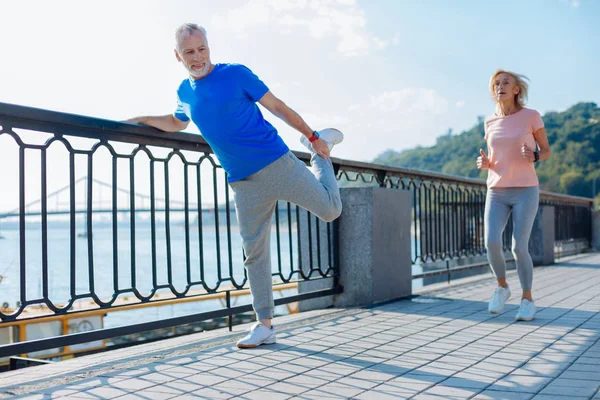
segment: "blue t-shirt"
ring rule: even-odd
[[[202,79],[196,80],[190,78],[183,81],[178,89],[178,103],[174,116],[184,122],[191,120],[197,125],[202,135],[211,147],[228,176],[231,183],[245,178],[262,169],[289,151],[287,146],[270,123],[265,120],[256,102],[268,92],[268,87],[248,68],[239,64],[216,64],[211,72]]]

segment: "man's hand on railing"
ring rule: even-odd
[[[164,131],[171,132],[175,132],[180,131],[186,129],[189,124],[189,121],[185,122],[178,119],[171,114],[160,116],[145,116],[132,118],[124,120],[122,122],[145,125],[151,126]]]

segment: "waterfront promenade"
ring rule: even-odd
[[[600,253],[591,253],[564,259],[554,266],[536,268],[534,291],[539,310],[534,321],[516,323],[514,319],[520,295],[517,277],[513,270],[508,277],[514,293],[503,313],[495,316],[487,313],[487,302],[493,283],[488,274],[457,285],[422,292],[412,298],[366,308],[331,309],[297,314],[279,320],[278,344],[245,351],[235,349],[234,342],[241,334],[242,326],[232,333],[212,331],[93,355],[58,363],[0,374],[0,398],[137,399],[190,399],[194,398],[285,399],[524,399],[600,399]]]

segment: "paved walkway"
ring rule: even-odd
[[[514,321],[520,291],[516,274],[508,275],[514,294],[503,314],[493,316],[487,313],[487,300],[494,285],[489,278],[416,297],[371,308],[323,311],[285,320],[280,325],[278,344],[245,351],[237,350],[232,343],[241,333],[228,334],[218,333],[194,335],[80,358],[46,366],[0,374],[0,398],[16,395],[37,399],[54,398],[83,399],[117,398],[122,399],[181,399],[201,398],[228,399],[405,399],[600,399],[600,254],[592,254],[571,259],[555,266],[536,269],[534,287],[538,308],[536,320],[526,323]]]

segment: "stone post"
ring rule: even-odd
[[[339,219],[339,241],[340,283],[344,288],[343,293],[335,296],[331,299],[317,299],[300,302],[300,311],[334,305],[338,307],[362,306],[410,296],[412,292],[412,268],[410,243],[411,213],[412,209],[410,191],[373,187],[368,188],[349,188],[341,190],[343,212]],[[320,287],[315,286],[317,282],[300,282],[299,293],[331,286],[332,281],[326,280],[320,283]]]

